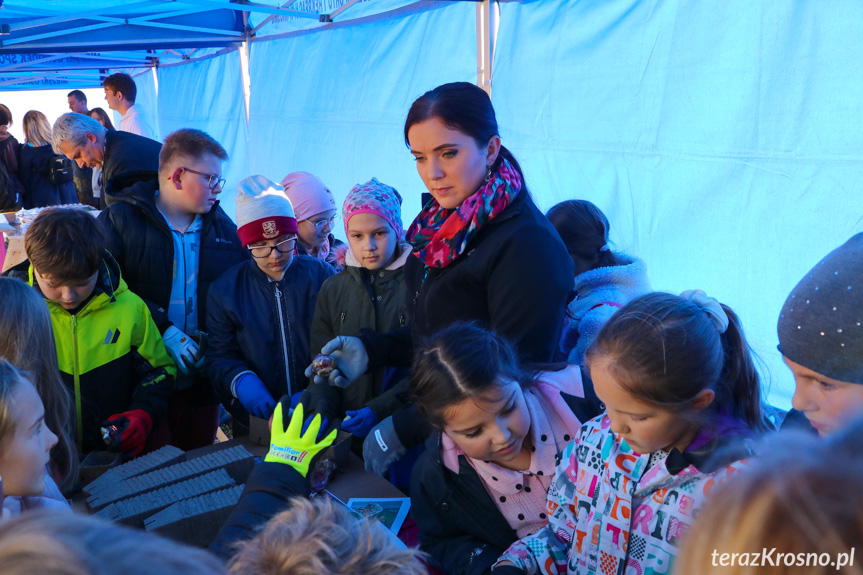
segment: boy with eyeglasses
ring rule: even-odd
[[[231,266],[248,259],[249,253],[240,243],[234,223],[220,207],[217,198],[224,184],[221,165],[229,158],[224,148],[205,132],[183,128],[165,138],[159,158],[159,181],[139,182],[130,188],[98,216],[106,235],[109,250],[119,263],[129,287],[146,302],[171,357],[178,366],[177,383],[169,404],[167,423],[154,430],[151,437],[187,450],[213,443],[219,420],[218,402],[202,372],[204,346],[198,344],[206,341],[206,303],[211,284]]]
[[[229,270],[212,286],[208,298],[209,351],[206,358],[205,370],[225,406],[241,424],[248,425],[248,414],[265,419],[269,418],[279,398],[285,395],[297,396],[309,383],[303,372],[309,362],[310,332],[318,293],[324,281],[335,273],[334,268],[321,260],[305,255],[296,255],[297,223],[292,205],[281,186],[262,176],[251,176],[239,183],[236,198],[236,213],[240,241],[252,256],[252,261],[240,263]]]

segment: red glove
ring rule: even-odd
[[[107,421],[103,423],[103,427],[115,426],[122,431],[118,441],[115,442],[120,451],[130,451],[132,456],[136,457],[140,454],[153,427],[153,423],[149,414],[143,410],[139,409],[129,411],[111,416]]]

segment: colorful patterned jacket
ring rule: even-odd
[[[549,526],[535,534],[514,543],[499,559],[512,561],[521,571],[528,573],[566,574],[641,575],[671,572],[671,565],[682,539],[689,529],[694,513],[717,484],[748,467],[741,459],[750,455],[747,438],[748,432],[739,421],[716,426],[717,431],[710,433],[703,429],[684,453],[673,449],[666,459],[646,470],[650,455],[635,453],[624,440],[617,440],[611,431],[609,417],[605,413],[583,425],[579,436],[564,450],[548,495]]]

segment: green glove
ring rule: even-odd
[[[265,458],[265,462],[278,462],[291,466],[305,478],[308,474],[312,461],[317,455],[333,443],[337,435],[337,431],[334,427],[322,440],[318,438],[322,425],[322,416],[317,412],[304,427],[304,417],[309,401],[309,394],[306,390],[301,396],[300,401],[291,415],[287,430],[284,426],[284,415],[290,408],[291,401],[289,396],[283,396],[276,408],[273,417],[271,432],[271,444],[269,452]]]

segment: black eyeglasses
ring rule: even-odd
[[[208,185],[210,189],[223,188],[226,182],[226,180],[217,174],[208,174],[185,167],[180,168],[184,170],[197,175],[203,176],[208,178]]]
[[[270,256],[273,250],[275,250],[280,254],[292,252],[295,246],[296,239],[292,238],[281,242],[273,246],[248,246],[247,248],[251,253],[254,258],[266,258]]]

